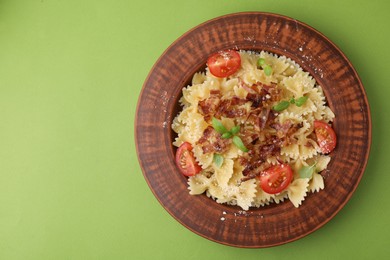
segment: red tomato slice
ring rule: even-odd
[[[322,121],[314,121],[314,131],[316,135],[317,139],[317,142],[322,152],[322,153],[327,154],[331,152],[335,149],[337,140],[337,138],[333,128],[326,123]]]
[[[278,164],[280,165],[275,165],[263,171],[260,175],[260,185],[264,192],[268,193],[269,194],[275,194],[279,193],[288,187],[292,180],[293,176],[293,172],[291,168],[288,164]]]
[[[217,77],[224,78],[222,77],[227,77],[233,74],[240,68],[241,64],[241,58],[238,52],[234,50],[223,50],[225,51],[220,51],[210,56],[207,61],[207,66],[208,66],[211,73],[212,74]]]
[[[196,161],[192,152],[192,147],[190,143],[186,142],[184,142],[178,149],[176,152],[176,164],[182,174],[186,176],[192,176],[198,173],[202,170],[201,168]]]

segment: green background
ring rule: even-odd
[[[389,77],[390,63],[390,30],[389,1],[292,0],[193,0],[189,1],[71,0],[0,0],[0,259],[376,259],[383,259],[390,254],[390,188],[389,132],[390,94]],[[169,45],[189,29],[211,18],[238,11],[262,11],[273,12],[293,17],[314,27],[326,35],[347,55],[361,77],[370,101],[373,124],[372,148],[368,166],[361,182],[349,203],[324,227],[300,240],[277,247],[262,249],[240,249],[217,244],[192,233],[177,222],[162,208],[149,189],[138,164],[134,138],[134,123],[137,100],[144,81],[156,60]]]

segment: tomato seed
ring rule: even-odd
[[[185,150],[182,155],[180,159],[180,165],[183,169],[186,168],[186,156],[188,156],[189,152],[190,151]]]

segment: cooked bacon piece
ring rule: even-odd
[[[243,106],[248,101],[235,96],[229,99],[221,99],[221,95],[219,90],[212,90],[209,97],[203,100],[199,101],[198,105],[199,111],[204,117],[207,122],[214,116],[218,118],[223,117],[231,118],[242,117],[246,116],[247,112],[246,108]]]
[[[295,124],[293,125],[286,134],[287,137],[290,137],[292,135],[301,128],[303,127],[303,123],[301,122],[297,124]]]
[[[206,121],[207,121],[214,115],[217,110],[221,100],[220,97],[220,91],[218,90],[211,90],[210,93],[210,97],[206,99],[199,101],[198,106],[199,110],[202,115],[204,115]]]
[[[248,180],[253,179],[259,176],[260,176],[261,172],[264,170],[268,167],[269,167],[267,163],[262,163],[257,167],[248,171],[246,175],[245,174],[243,178],[241,178],[241,182],[247,181]]]
[[[273,128],[277,131],[277,136],[281,138],[285,136],[289,130],[293,125],[293,124],[290,120],[286,120],[287,121],[282,124],[276,122],[270,125]]]
[[[243,171],[244,178],[240,179],[243,181],[251,179],[256,177],[260,175],[260,174],[265,168],[269,167],[269,163],[267,163],[267,159],[271,157],[278,156],[280,153],[281,146],[284,141],[275,136],[271,136],[267,138],[265,142],[261,143],[257,143],[251,147],[250,151],[245,155],[240,158],[240,163],[245,167]]]
[[[248,93],[252,94],[256,94],[257,92],[258,91],[254,89],[253,86],[251,87],[247,85],[244,81],[240,79],[240,81],[239,82],[241,87],[245,89]]]
[[[250,145],[250,144],[254,145],[256,143],[260,136],[260,133],[256,131],[253,130],[255,129],[250,129],[244,128],[241,130],[241,134],[240,137],[244,144]]]
[[[270,112],[271,111],[270,108],[266,108],[264,107],[252,111],[248,117],[247,121],[251,123],[256,129],[258,131],[259,131],[265,128],[269,120]]]
[[[282,142],[283,143],[282,139],[278,139],[277,137],[273,136],[268,143],[265,144],[260,146],[258,149],[259,156],[265,160],[270,157],[275,156],[280,154],[281,146]]]
[[[275,98],[278,97],[280,93],[280,89],[278,89],[277,84],[273,83],[270,84],[272,85],[268,85],[260,83],[260,84],[264,90],[270,94],[274,100],[279,100]]]
[[[267,85],[260,82],[255,83],[250,86],[247,85],[244,81],[240,80],[240,86],[245,89],[248,93],[246,97],[246,100],[252,102],[251,106],[254,108],[263,107],[269,107],[272,100],[273,101],[278,101],[280,98],[279,94],[280,90],[278,89],[276,84],[272,83],[270,84],[272,85]]]
[[[257,170],[259,169],[259,168],[265,161],[260,158],[256,158],[255,160],[249,159],[241,158],[240,163],[241,161],[241,164],[245,166],[245,167],[242,173],[243,173],[244,176],[252,175],[254,176],[259,173],[261,172]]]
[[[257,93],[248,93],[246,97],[247,100],[252,102],[251,106],[255,108],[262,106],[262,103],[267,100],[266,96],[265,95],[261,95]]]
[[[247,102],[245,99],[241,99],[235,96],[230,99],[226,99],[222,100],[221,101],[216,112],[215,117],[219,118],[220,117],[234,118],[246,116],[247,112],[246,108],[242,106]]]
[[[307,147],[312,148],[314,147],[312,143],[308,141],[305,143],[306,148]]]
[[[219,96],[220,94],[220,90],[212,89],[210,91],[210,95],[213,96]]]
[[[271,97],[268,92],[264,89],[261,89],[261,90],[249,92],[246,97],[246,100],[252,102],[251,107],[255,108],[262,107],[263,107],[265,102]],[[253,90],[252,87],[251,89]],[[268,97],[267,95],[268,93]]]
[[[231,142],[231,139],[222,139],[220,134],[214,130],[211,126],[208,126],[204,131],[202,136],[197,142],[197,144],[201,146],[202,149],[204,154],[214,152],[218,153],[222,153],[228,149]]]
[[[282,124],[278,123],[274,123],[270,126],[273,128],[277,131],[277,136],[284,139],[284,145],[287,145],[293,142],[292,135],[298,130],[303,127],[303,124],[301,123],[297,124],[293,124],[290,120],[286,120],[286,122]]]
[[[230,100],[230,104],[233,106],[239,106],[244,105],[247,101],[244,99],[242,99],[236,96],[233,96]]]

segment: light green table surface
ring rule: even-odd
[[[374,1],[250,0],[133,1],[129,0],[0,0],[0,259],[260,259],[385,259],[390,253],[390,79],[390,29],[389,0]],[[277,247],[262,249],[240,249],[217,244],[192,233],[177,222],[162,208],[149,189],[138,164],[134,141],[134,122],[137,100],[143,83],[155,61],[170,44],[189,29],[211,18],[238,11],[268,11],[290,16],[311,25],[329,37],[349,58],[361,77],[370,101],[373,124],[373,136],[370,160],[364,176],[353,197],[335,218],[319,230],[297,241]]]

